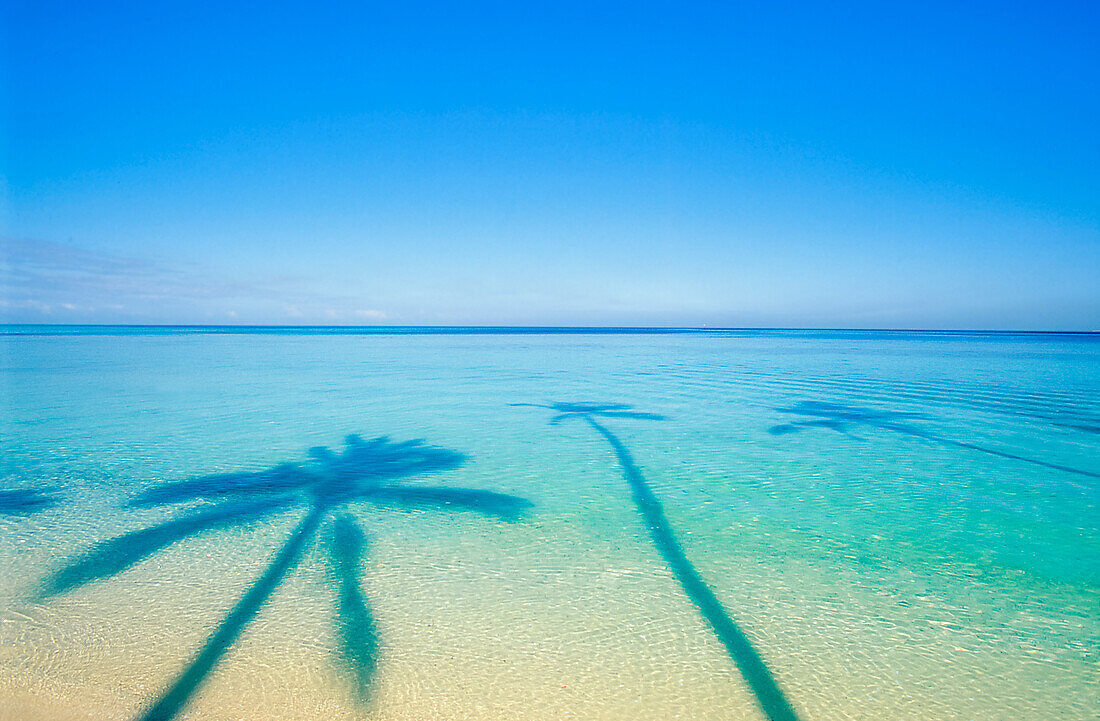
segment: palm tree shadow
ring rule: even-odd
[[[225,501],[208,510],[203,509],[185,514],[165,523],[125,534],[94,545],[84,553],[53,573],[41,584],[36,600],[41,601],[72,591],[92,582],[117,575],[152,555],[187,538],[209,531],[248,525],[290,506],[291,499],[283,498]]]
[[[594,417],[629,418],[651,420],[665,420],[664,416],[632,411],[630,406],[621,404],[557,403],[545,405],[523,403],[510,405],[542,407],[559,413],[549,423],[554,424],[572,418],[583,420],[605,439],[615,454],[632,493],[632,498],[656,548],[688,597],[738,668],[766,717],[771,721],[798,721],[797,715],[775,680],[771,672],[744,632],[726,611],[717,597],[687,557],[668,520],[662,504],[650,487],[628,449],[614,433],[597,421]]]
[[[167,721],[174,718],[184,707],[201,684],[237,639],[288,574],[300,561],[306,546],[322,520],[323,513],[314,507],[299,524],[264,572],[225,617],[200,651],[175,681],[140,717],[143,721]]]
[[[29,516],[48,509],[54,506],[59,502],[58,489],[54,487],[44,487],[28,489],[0,489],[0,515],[13,516]]]
[[[369,703],[374,675],[377,668],[380,639],[369,603],[362,591],[359,573],[367,547],[366,535],[351,515],[343,514],[333,522],[327,549],[328,562],[331,571],[330,580],[337,600],[336,607],[337,631],[340,655],[352,673],[354,694],[361,703]]]
[[[365,535],[349,514],[336,514],[339,509],[358,502],[408,509],[421,508],[473,511],[505,521],[516,521],[531,504],[524,498],[477,489],[401,485],[406,477],[456,468],[466,461],[465,455],[417,441],[394,443],[383,437],[366,441],[355,435],[347,436],[345,451],[337,454],[326,448],[310,449],[311,462],[280,465],[260,472],[209,475],[158,485],[132,499],[131,507],[160,506],[190,502],[198,505],[172,520],[99,543],[47,578],[38,594],[42,601],[112,576],[186,538],[211,531],[248,525],[275,513],[305,507],[303,518],[260,576],[232,608],[174,682],[138,717],[143,721],[166,721],[176,717],[284,580],[297,567],[326,520],[331,518],[327,555],[336,602],[334,619],[342,658],[353,676],[356,698],[366,703],[377,664],[378,638],[367,601],[360,590],[359,574],[365,553]]]
[[[1100,478],[1100,473],[1093,472],[1002,451],[969,442],[952,439],[927,431],[907,421],[927,418],[921,414],[900,413],[891,411],[817,401],[802,401],[789,408],[778,408],[780,412],[801,416],[802,419],[770,427],[767,431],[773,435],[786,435],[799,432],[806,429],[825,428],[854,437],[850,430],[861,427],[879,428],[922,439],[943,445],[977,451],[997,457],[1023,462],[1042,467],[1092,478]]]

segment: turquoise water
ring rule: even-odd
[[[1051,335],[742,331],[554,333],[269,329],[237,334],[204,329],[7,327],[0,337],[0,719],[558,719],[1093,719],[1100,704],[1100,337]]]

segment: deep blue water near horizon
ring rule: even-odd
[[[0,719],[140,718],[173,692],[184,701],[168,716],[191,719],[430,718],[779,719],[785,706],[799,719],[1093,719],[1100,704],[1100,335],[1089,334],[713,329],[590,329],[1,326],[0,354]],[[199,681],[184,694],[185,668]],[[768,706],[769,682],[782,700]]]
[[[187,334],[400,335],[636,335],[697,334],[751,336],[772,335],[790,337],[871,337],[876,336],[906,338],[922,337],[1025,338],[1046,339],[1058,337],[1100,341],[1100,331],[1064,331],[949,329],[831,328],[803,328],[618,326],[394,326],[255,325],[87,324],[10,324],[0,324],[0,335],[178,335]]]

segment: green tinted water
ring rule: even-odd
[[[0,443],[0,564],[0,719],[139,718],[174,689],[187,668],[201,677],[179,707],[178,718],[755,719],[779,715],[721,625],[734,624],[792,712],[802,719],[1092,719],[1100,702],[1100,531],[1100,344],[1095,337],[746,332],[666,334],[209,334],[161,329],[151,332],[0,335]],[[664,521],[647,514],[616,447],[585,419],[595,419],[627,452]],[[320,515],[276,578],[270,566],[313,512]],[[359,434],[366,449],[340,457],[309,451],[320,446],[342,454],[348,434]],[[578,402],[609,406],[580,414],[541,407]],[[238,610],[233,637],[214,638]]]

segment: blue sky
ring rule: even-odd
[[[4,22],[2,318],[9,322],[639,325],[1054,329],[1100,330],[1100,10],[1096,3],[714,3],[234,3],[53,3],[7,3]]]

